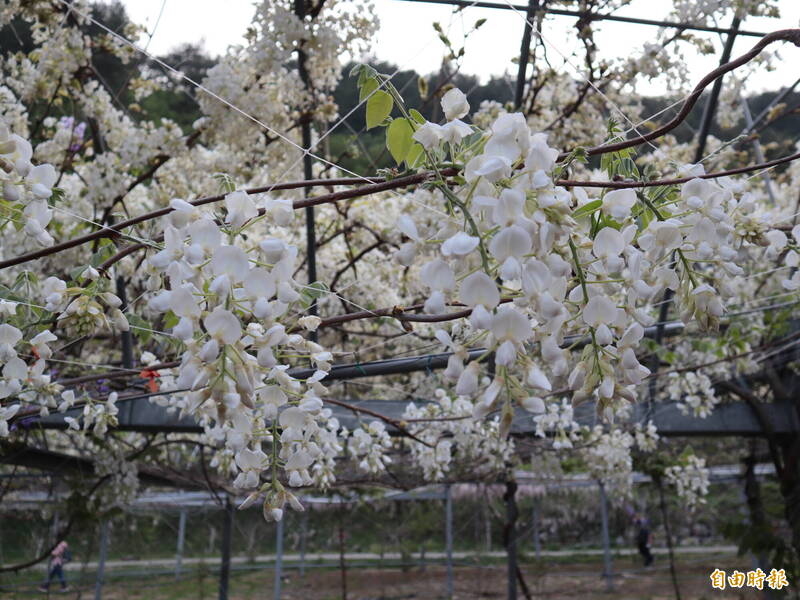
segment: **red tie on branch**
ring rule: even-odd
[[[159,386],[156,380],[159,376],[159,372],[155,370],[149,369],[143,369],[140,373],[140,377],[148,380],[147,384],[148,390],[152,393],[158,392]]]

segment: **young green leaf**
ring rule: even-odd
[[[409,150],[405,158],[406,163],[409,168],[415,168],[421,165],[423,161],[424,157],[424,150],[421,144],[417,143],[414,143]]]
[[[572,216],[574,218],[578,218],[592,213],[598,210],[602,207],[602,200],[598,199],[587,203],[573,211]]]
[[[406,158],[414,142],[412,138],[413,132],[413,127],[406,118],[399,118],[393,120],[387,128],[386,135],[387,148],[398,165],[402,163]]]
[[[380,125],[391,113],[393,106],[393,100],[390,94],[381,90],[376,90],[367,102],[366,109],[366,124],[368,130]]]
[[[420,124],[425,124],[426,120],[422,114],[417,110],[413,108],[409,110],[409,114],[414,121]]]
[[[379,84],[377,80],[373,78],[366,80],[362,86],[360,86],[359,97],[359,102],[363,101],[366,98],[374,91],[378,88]]]

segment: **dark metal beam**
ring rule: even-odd
[[[516,110],[520,109],[522,105],[527,67],[530,55],[530,48],[532,32],[532,25],[536,17],[536,13],[539,7],[539,0],[529,0],[526,15],[526,21],[522,38],[515,94],[515,106]]]
[[[80,457],[9,442],[0,442],[0,464],[11,464],[39,470],[55,472],[60,475],[71,474],[87,478],[95,477],[95,464],[90,460]],[[137,475],[143,484],[172,487],[177,485],[174,479],[140,469]],[[161,418],[170,418],[165,412]]]
[[[708,417],[700,418],[684,413],[676,402],[656,402],[649,411],[646,402],[635,405],[633,418],[635,422],[646,423],[651,420],[658,429],[660,435],[667,437],[735,436],[754,437],[763,435],[763,430],[757,417],[746,402],[730,402],[717,405]],[[131,422],[121,417],[118,429],[124,431],[202,433],[202,428],[190,419],[180,418],[163,407],[152,404],[146,399],[132,400],[135,405]],[[772,424],[777,436],[796,435],[800,430],[791,402],[763,404],[763,411]],[[356,408],[378,413],[395,420],[400,421],[409,402],[388,400],[364,400],[354,399],[347,402]],[[535,435],[536,427],[533,414],[518,408],[510,431],[516,436],[529,437]],[[334,415],[342,425],[352,430],[363,420],[372,420],[376,417],[338,406],[331,406]],[[591,427],[599,423],[595,402],[587,402],[574,407],[574,419],[582,425]],[[52,414],[40,420],[33,426],[60,429],[66,428],[62,414]],[[80,409],[72,409],[66,416],[80,417]],[[428,402],[421,400],[416,402],[420,405]],[[397,434],[390,425],[389,430]]]
[[[316,256],[317,246],[315,226],[315,208],[308,205],[305,209],[305,218],[308,282],[309,286],[317,281]],[[313,179],[311,149],[311,111],[301,116],[301,126],[302,146],[304,150],[303,161],[304,179],[308,181]],[[299,74],[306,90],[311,97],[313,91],[313,87],[307,67],[307,56],[305,50],[301,48],[297,50],[298,59],[297,63]],[[301,22],[305,20],[307,13],[305,0],[294,0],[294,13]],[[312,298],[308,311],[309,315],[317,316],[318,312],[318,306],[316,298]],[[315,330],[308,335],[313,342],[318,341],[318,334]],[[305,198],[309,196],[311,189],[305,186],[304,191]]]
[[[548,14],[581,18],[585,18],[594,21],[610,21],[679,29],[691,31],[699,31],[722,34],[732,33],[730,29],[688,23],[669,21],[647,19],[609,14],[599,14],[583,11],[549,8],[551,7],[541,8]],[[526,10],[526,5],[512,5],[500,2],[461,0],[402,0],[402,1],[433,4],[443,4],[467,8],[471,7],[510,10],[522,12]],[[738,35],[753,37],[762,37],[767,34],[760,32],[739,30]]]
[[[722,86],[723,76],[719,76],[714,82],[710,95],[705,104],[700,129],[698,136],[698,143],[693,163],[698,163],[703,159],[705,151],[706,142],[713,120]],[[739,32],[739,27],[741,20],[738,15],[733,18],[730,30],[725,43],[719,64],[723,65],[729,62],[731,57],[734,42],[736,37]]]
[[[327,383],[334,380],[344,380],[364,377],[403,374],[414,372],[438,370],[446,368],[448,360],[453,353],[441,353],[410,357],[387,359],[353,364],[333,365],[328,375],[323,381]],[[664,335],[671,336],[683,331],[684,325],[678,321],[666,323],[661,325]],[[587,336],[573,335],[564,337],[564,346],[581,347],[588,341]],[[486,348],[476,348],[468,351],[468,361],[480,359],[489,360],[491,357]],[[290,374],[297,378],[308,378],[314,374],[315,369],[291,369]],[[658,329],[656,325],[645,328],[645,337],[653,337]]]

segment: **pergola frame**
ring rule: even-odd
[[[675,403],[655,403],[637,406],[634,421],[643,423],[652,418],[662,436],[764,436],[766,426],[777,436],[796,436],[800,430],[794,401],[764,405],[762,415],[743,402],[719,405],[709,418],[701,420],[683,414]],[[737,36],[762,37],[762,33],[740,30],[738,17],[729,28],[710,27],[687,23],[680,23],[539,7],[539,0],[530,0],[527,6],[514,6],[497,2],[458,0],[404,0],[412,2],[446,4],[463,7],[478,7],[521,11],[529,15],[523,34],[515,100],[519,107],[524,90],[532,30],[532,16],[538,11],[592,21],[612,21],[639,25],[668,27],[684,30],[727,34],[719,69],[729,62],[733,43]],[[120,411],[118,431],[200,433],[203,429],[190,419],[180,418],[149,402],[148,395],[139,394],[119,401],[126,409]],[[326,381],[437,370],[446,367],[449,352],[397,359],[335,365]],[[305,190],[306,233],[309,283],[316,282],[316,242],[314,207],[320,201],[309,197],[312,179],[312,157],[307,151],[303,157],[305,185],[297,185]],[[346,406],[335,407],[336,416],[345,424],[357,423],[359,411],[381,412],[398,422],[407,402],[348,400]],[[5,456],[0,461],[38,468],[55,466],[58,461],[75,461],[72,467],[91,470],[91,463],[78,458],[58,456],[29,449]],[[517,598],[517,572],[515,542],[516,507],[512,491],[507,499],[509,519],[508,556],[508,599]],[[713,88],[704,109],[698,140],[697,157],[702,156],[718,100],[724,70],[714,80]],[[682,331],[682,325],[667,321],[670,296],[661,306],[661,317],[657,325],[648,329],[647,335],[660,343],[664,336]],[[30,416],[18,421],[20,427],[64,428],[63,414],[42,418]],[[512,430],[513,435],[530,436],[534,430],[529,414],[518,411]],[[127,332],[122,335],[123,370],[133,370],[133,337]],[[220,599],[227,599],[228,577],[224,556],[229,557],[230,530],[226,527],[227,555],[223,539],[223,565],[220,582]],[[593,402],[577,407],[577,420],[582,424],[593,424],[596,412]],[[303,148],[311,149],[311,123],[307,120],[301,124]],[[305,52],[299,51],[298,68],[304,83],[310,85],[305,66]],[[295,12],[300,19],[307,15],[304,0],[295,0]],[[482,348],[470,350],[469,359],[490,358]],[[113,236],[114,228],[84,236],[96,239]],[[125,303],[125,281],[119,277],[116,282],[118,295]],[[137,249],[128,246],[113,258],[118,260]],[[766,114],[766,109],[754,121],[747,122],[750,130]],[[311,374],[297,369],[294,376],[303,377]],[[18,263],[12,260],[1,263],[0,268]],[[153,483],[165,483],[157,475],[153,475]],[[310,314],[316,314],[316,302],[312,302]],[[425,181],[424,175],[409,184]],[[229,501],[226,508],[233,519]],[[374,186],[381,186],[381,181],[376,178]],[[100,582],[97,595],[103,590]],[[279,582],[275,593],[280,594]],[[401,433],[395,426],[393,433]]]

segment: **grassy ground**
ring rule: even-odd
[[[614,592],[609,593],[602,575],[602,562],[595,557],[572,561],[525,562],[520,569],[534,597],[558,600],[667,600],[675,597],[665,557],[649,569],[642,569],[631,557],[614,561]],[[445,569],[440,566],[414,567],[404,571],[400,569],[381,569],[376,564],[360,568],[349,568],[346,573],[347,599],[352,600],[369,600],[434,599],[445,598]],[[211,600],[218,597],[218,575],[213,569],[200,567],[187,574],[178,582],[173,575],[117,572],[111,574],[103,590],[104,600]],[[709,555],[681,558],[676,566],[683,600],[739,600],[759,597],[757,593],[748,589],[719,591],[710,588],[709,574],[716,568],[731,571],[735,568],[745,572],[751,568],[748,558]],[[338,600],[343,598],[341,570],[328,568],[309,568],[302,577],[297,570],[289,570],[283,581],[282,600]],[[480,565],[455,567],[455,598],[463,600],[505,598],[506,572],[503,564],[486,562]],[[239,569],[230,575],[230,600],[250,600],[272,598],[274,581],[272,569]],[[52,592],[50,597],[83,599],[94,596],[94,575],[86,572],[81,585],[77,574],[73,574],[72,591],[66,594]],[[13,590],[0,595],[5,600],[47,596],[36,591],[32,581],[17,580]],[[15,583],[5,579],[4,587]]]

